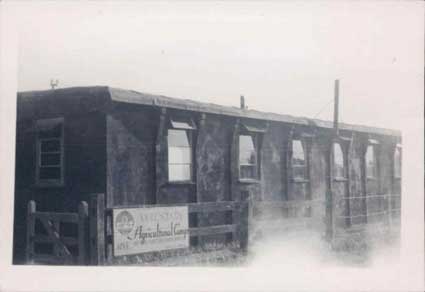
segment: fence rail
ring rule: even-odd
[[[189,213],[197,213],[201,212],[206,213],[211,212],[230,211],[234,210],[238,208],[241,202],[229,201],[222,201],[220,202],[213,202],[191,203],[164,204],[140,205],[118,205],[107,209],[109,210],[118,209],[145,208],[169,207],[187,206]]]
[[[324,222],[312,216],[314,208],[321,208],[324,214],[325,200],[290,200],[288,201],[259,201],[251,202],[252,206],[251,207],[250,227],[252,236],[254,238],[270,235],[276,235],[277,233],[288,232],[295,233],[302,230],[321,230],[320,225],[324,226]]]
[[[380,209],[378,210],[369,211],[367,203],[363,208],[367,208],[362,210],[363,213],[356,214],[352,214],[346,215],[337,215],[338,218],[350,219],[361,218],[374,217],[384,215],[389,215],[393,213],[397,213],[401,212],[401,208],[394,208],[392,204],[394,202],[398,202],[398,200],[391,200],[391,198],[401,198],[401,194],[372,194],[364,196],[357,196],[342,198],[337,199],[337,203],[355,200],[360,200],[365,201],[370,203],[371,198],[372,200],[381,199],[383,203],[385,199],[390,199],[390,201],[386,201],[387,206],[382,205]]]
[[[345,198],[341,198],[338,200],[360,200],[376,198],[391,198],[393,197],[398,198],[402,197],[399,195],[391,194],[387,194],[381,195],[369,194],[371,195],[361,196],[354,196]]]
[[[257,209],[262,210],[270,208],[294,208],[307,207],[311,207],[324,204],[326,202],[323,200],[304,200],[300,201],[294,200],[290,200],[286,201],[259,201],[253,202],[253,208]]]

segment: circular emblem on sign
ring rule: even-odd
[[[117,215],[116,219],[115,226],[118,231],[123,235],[125,235],[129,234],[132,230],[135,224],[133,216],[127,211],[122,211]]]

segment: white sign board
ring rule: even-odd
[[[189,248],[188,215],[188,206],[182,206],[180,207],[159,207],[139,208],[117,209],[113,209],[113,237],[114,255],[118,256],[173,249],[184,248]]]

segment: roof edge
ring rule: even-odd
[[[179,109],[200,112],[244,118],[290,123],[306,126],[314,126],[320,128],[333,128],[333,121],[324,120],[280,114],[249,109],[241,109],[237,107],[219,105],[212,103],[202,102],[181,98],[169,97],[164,95],[141,92],[107,86],[81,86],[77,87],[71,87],[55,89],[17,92],[18,98],[40,97],[53,94],[55,92],[65,92],[69,93],[73,91],[79,92],[83,91],[87,91],[95,93],[104,93],[109,101],[153,106]],[[338,127],[342,130],[371,133],[383,135],[402,137],[401,130],[390,129],[354,124],[340,123]]]

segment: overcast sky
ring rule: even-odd
[[[239,95],[245,95],[249,108],[293,115],[332,119],[333,81],[339,77],[341,81],[341,121],[398,129],[399,119],[416,112],[404,100],[423,97],[423,41],[423,6],[418,2],[377,2],[284,2],[231,2],[128,3],[124,4],[95,2],[74,4],[56,2],[20,5],[18,22],[20,42],[18,87],[20,91],[29,90],[48,89],[51,78],[59,79],[59,87],[104,85],[228,105],[239,106]]]

